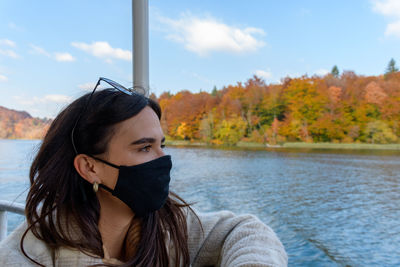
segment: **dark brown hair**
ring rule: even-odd
[[[101,154],[107,151],[107,145],[112,136],[115,124],[138,114],[144,107],[150,106],[161,119],[161,107],[153,100],[140,95],[128,95],[113,89],[106,89],[95,93],[88,102],[90,93],[80,97],[64,109],[53,121],[32,164],[30,171],[30,190],[27,196],[25,212],[29,226],[22,237],[20,244],[22,252],[33,262],[39,265],[44,266],[27,255],[23,247],[23,241],[29,229],[39,239],[44,241],[53,252],[63,246],[74,248],[84,253],[95,254],[103,259],[104,255],[101,236],[98,227],[100,211],[100,205],[90,183],[85,180],[78,174],[73,165],[73,161],[76,155],[71,142],[71,131],[79,117],[79,121],[74,131],[74,141],[79,153],[93,155]],[[125,242],[124,266],[170,266],[169,259],[165,241],[168,235],[173,245],[175,252],[175,266],[188,266],[190,262],[187,241],[188,237],[186,219],[183,209],[190,206],[178,196],[171,192],[167,202],[160,210],[149,214],[142,218],[132,220]],[[64,222],[74,222],[78,229],[74,229],[70,224]]]

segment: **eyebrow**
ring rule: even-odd
[[[131,143],[131,145],[136,145],[146,143],[155,143],[156,141],[156,139],[151,137],[146,137],[139,139]],[[164,136],[161,140],[161,144],[162,143],[165,141],[165,137]]]

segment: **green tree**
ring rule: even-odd
[[[217,94],[217,90],[216,86],[214,86],[211,93],[212,96],[216,96]]]
[[[398,71],[400,70],[396,67],[396,63],[394,59],[392,58],[389,62],[387,67],[386,70],[385,75],[393,73]]]
[[[271,125],[271,124],[274,120],[274,118],[278,118],[278,120],[283,120],[284,117],[285,107],[283,100],[276,97],[272,97],[268,95],[265,95],[262,100],[261,104],[258,108],[258,115],[259,115],[261,119],[260,121],[261,125]]]
[[[368,124],[365,130],[368,139],[367,140],[372,143],[381,143],[379,144],[393,143],[397,141],[397,137],[385,122],[377,120],[378,121],[373,121],[369,123]]]
[[[331,71],[331,74],[335,77],[337,78],[339,75],[339,70],[337,66],[335,65],[334,65]]]
[[[225,144],[230,145],[235,145],[242,137],[243,139],[246,129],[246,121],[242,118],[240,116],[236,116],[228,120],[223,120],[220,124],[215,134],[215,137],[220,141]]]

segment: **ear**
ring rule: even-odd
[[[78,154],[74,159],[74,167],[81,177],[87,181],[92,184],[96,182],[100,184],[101,182],[99,173],[100,171],[98,164],[95,159],[84,154]]]

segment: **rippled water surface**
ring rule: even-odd
[[[287,250],[290,266],[400,266],[400,152],[354,152],[285,150],[261,151],[222,150],[202,148],[166,148],[167,153],[171,154],[173,160],[172,189],[197,208],[206,211],[228,209],[238,213],[254,213],[275,230]],[[0,140],[0,198],[23,203],[28,185],[28,173],[30,163],[39,145],[39,141]],[[24,218],[16,215],[9,215],[9,232]]]

